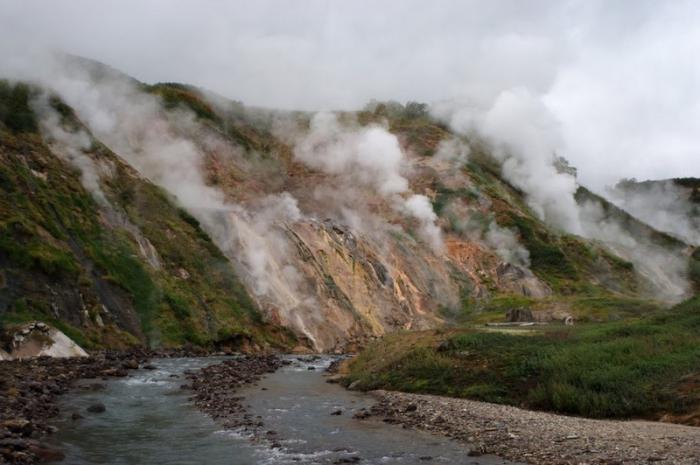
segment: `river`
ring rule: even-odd
[[[60,429],[51,440],[66,453],[65,464],[76,465],[254,465],[313,464],[324,465],[350,463],[363,465],[506,464],[502,459],[488,456],[468,457],[468,446],[433,435],[374,420],[352,420],[352,412],[372,404],[372,397],[325,382],[322,372],[332,359],[326,357],[318,359],[289,357],[293,363],[264,378],[261,382],[240,391],[251,415],[260,416],[268,435],[254,437],[242,430],[225,430],[199,411],[188,401],[189,391],[180,389],[183,371],[196,369],[221,360],[214,358],[157,359],[152,362],[158,369],[133,371],[130,377],[106,381],[106,389],[94,392],[77,389],[62,398],[60,404],[62,415],[54,424]],[[104,413],[88,413],[86,407],[99,401],[107,407]],[[72,420],[70,415],[77,411],[85,418]],[[341,410],[341,415],[330,415]]]

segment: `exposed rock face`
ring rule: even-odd
[[[368,238],[355,235],[345,227],[327,221],[297,223],[288,230],[288,236],[295,245],[299,260],[296,265],[307,279],[309,292],[320,303],[307,317],[312,323],[307,330],[316,347],[323,350],[337,347],[352,337],[378,336],[395,329],[424,329],[442,322],[436,311],[441,300],[446,306],[455,301],[458,289],[450,280],[448,267],[419,246],[398,240],[389,242],[383,251]]]
[[[85,351],[61,331],[46,324],[41,322],[34,322],[25,325],[16,330],[11,337],[11,351],[7,356],[11,359],[23,359],[35,357],[46,356],[59,358],[80,357],[87,357],[88,355]]]

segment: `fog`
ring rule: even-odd
[[[478,138],[500,164],[503,178],[522,191],[529,207],[538,217],[558,230],[605,242],[659,285],[658,295],[665,300],[677,300],[687,289],[683,255],[667,256],[643,238],[632,237],[597,204],[578,205],[574,195],[581,183],[599,191],[623,177],[652,178],[700,175],[695,138],[700,131],[700,94],[697,88],[700,66],[688,57],[700,44],[692,19],[700,19],[699,8],[692,3],[530,2],[525,9],[521,2],[440,2],[431,6],[410,2],[369,4],[258,2],[253,4],[206,2],[117,2],[46,2],[0,3],[0,76],[35,80],[58,91],[89,124],[90,129],[145,176],[174,194],[203,224],[224,252],[242,249],[243,254],[230,254],[255,293],[292,309],[310,298],[301,289],[297,271],[289,261],[283,225],[304,215],[289,192],[247,207],[226,202],[222,193],[205,182],[201,169],[203,151],[223,144],[197,124],[193,115],[183,112],[165,121],[156,98],[143,95],[134,83],[122,78],[97,84],[51,64],[45,51],[50,48],[95,58],[146,82],[182,80],[255,106],[317,110],[308,130],[290,133],[295,159],[338,180],[332,189],[319,187],[314,194],[335,204],[346,223],[358,231],[376,230],[377,219],[362,208],[368,194],[381,196],[394,211],[416,223],[419,237],[439,255],[444,251],[443,236],[429,198],[409,188],[410,163],[396,136],[381,124],[365,126],[342,120],[326,109],[359,108],[373,98],[428,101],[431,114],[464,137],[443,142],[434,161],[461,164],[469,157],[469,138]],[[477,236],[496,250],[503,260],[527,267],[529,256],[512,232],[492,223]],[[100,199],[97,171],[81,153],[83,141],[72,139],[45,123],[71,162],[82,170],[85,186]],[[557,162],[562,156],[578,167],[578,177]],[[674,200],[655,199],[654,205],[666,205]]]
[[[599,191],[623,177],[655,179],[677,176],[700,176],[696,136],[700,131],[700,63],[693,58],[700,47],[700,3],[692,2],[574,0],[566,1],[399,1],[373,2],[289,1],[223,2],[215,0],[193,1],[59,1],[25,0],[0,2],[0,72],[11,63],[12,52],[25,56],[31,48],[48,47],[100,60],[145,81],[179,81],[195,84],[249,104],[280,108],[324,110],[358,108],[371,99],[429,102],[462,101],[489,106],[502,92],[524,92],[545,109],[557,127],[560,153],[578,167],[581,181]]]

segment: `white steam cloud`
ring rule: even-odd
[[[504,262],[525,267],[529,267],[530,263],[530,256],[529,252],[519,241],[514,231],[508,228],[501,227],[493,220],[489,225],[484,237],[486,243],[492,247],[498,255]]]
[[[295,146],[295,155],[297,159],[312,167],[334,175],[342,175],[352,183],[357,182],[376,189],[382,195],[400,194],[408,190],[408,181],[400,173],[404,165],[404,157],[397,138],[380,126],[372,126],[349,130],[342,127],[334,113],[317,113],[311,120],[309,133]]]
[[[301,214],[294,198],[287,193],[265,197],[247,207],[227,200],[223,192],[207,184],[203,175],[206,148],[225,146],[214,133],[198,123],[191,113],[184,111],[164,112],[159,98],[143,92],[130,81],[120,76],[105,76],[98,80],[74,65],[66,65],[59,59],[45,75],[51,77],[44,85],[54,90],[71,106],[99,140],[137,169],[140,174],[161,186],[177,198],[178,202],[200,221],[202,225],[222,251],[231,259],[262,308],[272,307],[283,313],[289,322],[302,321],[291,313],[300,305],[308,305],[310,299],[300,289],[300,274],[291,263],[284,225],[300,220]],[[100,168],[83,151],[90,144],[85,132],[70,133],[61,128],[54,116],[48,115],[44,128],[71,163],[81,170],[84,185],[101,203],[108,204],[99,186]],[[297,329],[304,332],[306,328],[298,325]]]
[[[453,229],[471,240],[482,242],[491,248],[504,262],[526,268],[530,266],[530,253],[520,242],[515,231],[509,228],[501,227],[490,215],[486,217],[474,207],[466,205],[461,201],[456,200],[449,203],[444,209],[446,215]],[[487,197],[480,197],[481,208],[489,209],[491,204]]]
[[[342,184],[348,186],[360,185],[373,190],[387,198],[395,209],[406,213],[418,221],[420,235],[437,253],[443,249],[442,233],[437,223],[437,217],[428,198],[424,195],[410,193],[409,182],[402,172],[408,168],[406,159],[397,138],[383,127],[376,125],[361,127],[343,127],[334,113],[317,113],[311,120],[309,131],[295,145],[294,153],[296,158],[311,167],[337,177]]]
[[[574,170],[562,165],[559,155],[563,149],[559,127],[555,119],[539,97],[520,87],[500,92],[490,104],[482,98],[479,105],[444,102],[434,107],[433,112],[437,117],[447,120],[456,131],[466,135],[483,139],[490,147],[493,155],[500,164],[502,176],[515,187],[523,191],[528,205],[541,220],[565,232],[601,241],[620,256],[634,263],[635,267],[650,283],[656,297],[664,301],[675,302],[687,296],[690,286],[687,280],[687,259],[682,252],[671,252],[657,245],[648,237],[635,237],[613,216],[604,214],[602,207],[598,202],[587,202],[581,207],[574,196],[579,188]],[[661,200],[656,200],[650,203],[658,205]]]
[[[439,143],[436,151],[432,158],[436,162],[447,162],[454,168],[458,168],[467,162],[470,151],[469,146],[462,140],[455,138],[449,138],[443,140]]]
[[[539,99],[523,88],[516,88],[498,94],[489,108],[448,102],[436,105],[433,112],[440,118],[447,119],[456,131],[466,134],[477,133],[491,145],[493,154],[502,164],[502,173],[505,179],[524,192],[528,203],[536,215],[553,226],[577,234],[581,232],[574,195],[578,186],[574,176],[557,170],[553,164],[559,143],[556,123]]]
[[[671,181],[650,182],[637,184],[628,181],[620,183],[614,187],[606,190],[612,201],[621,208],[660,231],[668,233],[694,246],[700,246],[700,204],[696,199],[694,203],[689,197],[694,194],[692,188],[684,188]]]
[[[603,209],[599,202],[585,201],[580,208],[580,214],[587,236],[601,241],[618,255],[633,263],[638,273],[645,277],[653,293],[661,300],[672,302],[681,300],[686,297],[690,288],[687,278],[688,258],[682,253],[674,253],[663,247],[656,245],[645,236],[634,236],[624,229],[618,220],[605,214]]]

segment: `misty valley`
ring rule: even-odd
[[[424,104],[418,81],[389,80],[396,92],[416,89],[416,99],[398,99],[381,84],[385,63],[347,88],[347,94],[383,97],[346,105],[336,68],[313,81],[326,56],[305,41],[318,32],[312,27],[296,38],[294,18],[319,6],[299,1],[300,12],[284,15],[229,13],[242,37],[263,22],[279,32],[229,47],[242,66],[262,70],[254,83],[221,64],[241,93],[209,90],[206,80],[187,83],[143,78],[151,68],[120,69],[85,56],[30,47],[25,54],[0,50],[0,464],[171,464],[175,465],[392,464],[700,464],[700,175],[683,138],[666,127],[667,93],[611,103],[603,132],[595,115],[572,134],[573,109],[587,107],[585,80],[563,64],[544,94],[535,70],[530,86],[508,81],[534,46],[548,64],[556,54],[518,29],[547,19],[522,19],[523,11],[473,2],[487,23],[495,12],[524,21],[500,24],[506,35],[474,49],[474,67],[462,73],[469,98],[436,98]],[[391,37],[357,57],[355,45],[346,45],[347,67],[362,67],[382,54],[404,56]],[[223,25],[207,16],[214,50],[178,50],[185,62],[196,56],[214,70],[226,46],[213,38]],[[457,71],[437,48],[417,49],[414,55],[447,79]],[[306,78],[315,85],[307,104],[268,104],[264,90],[300,95]],[[349,6],[329,6],[320,22],[338,42],[353,17],[328,13]],[[661,158],[688,155],[686,169],[642,180],[637,173],[657,172]],[[659,117],[659,132],[630,137],[635,116],[640,127]],[[0,29],[12,17],[32,3],[0,6]],[[283,63],[260,63],[236,47],[250,47]],[[602,142],[609,142],[610,155],[586,159]],[[566,41],[576,42],[588,32],[571,26]],[[201,12],[190,17],[166,18],[190,28]],[[288,65],[287,81],[270,69]],[[458,6],[438,1],[442,13]],[[573,97],[560,100],[563,84]],[[406,71],[419,72],[406,57]],[[629,149],[625,164],[614,161]],[[153,11],[138,17],[149,24]]]

